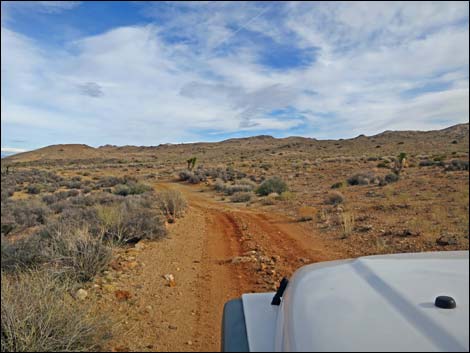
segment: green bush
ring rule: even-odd
[[[288,190],[287,184],[279,177],[276,176],[266,180],[255,190],[257,194],[262,196],[266,196],[272,193],[275,193],[280,194],[283,192]]]
[[[385,178],[384,177],[386,183],[390,183],[397,182],[399,179],[399,175],[398,175],[394,173],[390,173],[386,175]]]

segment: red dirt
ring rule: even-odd
[[[289,276],[298,268],[306,263],[336,259],[342,254],[326,250],[321,239],[310,233],[299,223],[279,214],[261,212],[216,201],[205,193],[198,192],[199,188],[173,183],[160,183],[155,188],[162,189],[174,188],[182,191],[189,203],[189,209],[185,217],[169,226],[169,237],[161,241],[145,243],[145,249],[122,251],[121,258],[125,261],[137,262],[138,266],[133,265],[131,270],[125,271],[111,285],[115,287],[109,293],[102,288],[96,288],[97,306],[120,324],[115,327],[113,337],[106,349],[123,351],[219,351],[221,321],[223,306],[227,300],[238,297],[243,293],[272,291],[283,276]],[[167,286],[164,274],[174,274],[176,286]],[[129,300],[116,300],[115,290],[125,291]]]

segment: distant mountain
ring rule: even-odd
[[[35,150],[7,156],[10,161],[32,161],[46,159],[86,159],[104,157],[103,153],[94,148],[84,144],[59,144],[45,147]]]
[[[298,137],[275,138],[267,135],[262,135],[243,138],[234,138],[218,142],[206,142],[174,144],[161,144],[157,146],[127,146],[105,145],[98,148],[94,148],[84,144],[74,144],[52,145],[32,151],[7,156],[2,151],[2,158],[6,157],[7,162],[30,162],[44,160],[94,160],[98,161],[112,158],[137,161],[143,158],[160,158],[174,161],[192,156],[197,156],[208,161],[223,160],[220,158],[238,158],[238,153],[252,156],[257,155],[261,159],[268,153],[286,154],[294,155],[298,158],[309,158],[317,156],[329,156],[368,155],[372,154],[384,156],[394,155],[399,152],[414,153],[414,152],[435,154],[450,153],[457,153],[468,151],[469,141],[469,123],[452,126],[441,130],[421,131],[386,131],[373,136],[360,135],[350,139],[328,140],[318,140],[314,138]]]

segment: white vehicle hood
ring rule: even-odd
[[[280,306],[270,306],[270,300],[273,294],[251,294],[242,296],[247,327],[248,340],[251,351],[448,351],[469,351],[469,262],[468,251],[456,252],[405,254],[365,257],[355,260],[315,264],[303,267],[294,274],[287,288]],[[440,295],[453,296],[458,306],[454,309],[439,309],[434,304],[435,298]]]

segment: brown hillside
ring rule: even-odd
[[[12,162],[22,162],[42,160],[74,159],[83,159],[98,158],[104,156],[101,152],[94,148],[84,144],[61,144],[57,145],[52,145],[35,150],[17,154],[5,159]]]

